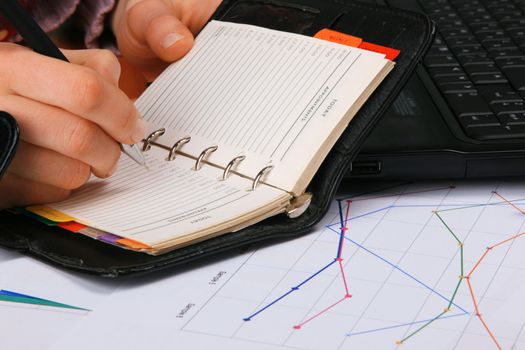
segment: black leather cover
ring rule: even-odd
[[[18,142],[19,136],[19,128],[17,123],[15,119],[9,114],[5,112],[0,112],[0,180],[7,169],[11,161],[15,154]]]
[[[391,103],[405,83],[429,46],[434,33],[434,24],[426,17],[419,14],[347,0],[288,0],[284,1],[246,0],[225,0],[214,15],[215,19],[254,24],[271,28],[311,35],[324,28],[329,28],[361,37],[367,41],[400,49],[402,54],[396,59],[396,67],[370,98],[354,118],[325,160],[308,188],[313,195],[312,203],[303,215],[295,219],[290,219],[283,214],[237,232],[227,234],[157,256],[128,251],[105,244],[83,236],[52,227],[6,212],[0,212],[0,245],[23,251],[38,258],[69,268],[111,277],[160,269],[189,262],[195,259],[263,240],[295,236],[309,231],[325,214],[339,184],[369,131]]]

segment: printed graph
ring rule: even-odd
[[[313,349],[395,348],[406,349],[436,348],[443,349],[517,349],[525,347],[524,317],[516,311],[525,307],[521,297],[525,291],[525,260],[521,256],[525,250],[525,187],[518,183],[505,185],[460,183],[455,186],[428,184],[409,184],[385,189],[379,192],[339,198],[334,204],[321,229],[305,237],[256,250],[218,291],[187,320],[181,331],[236,339],[286,348]]]
[[[72,310],[88,312],[90,310],[79,307],[66,304],[54,301],[23,294],[1,289],[0,292],[0,305],[13,306],[28,306],[34,308],[39,308],[49,310]]]

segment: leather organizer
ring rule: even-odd
[[[0,211],[0,245],[23,252],[36,258],[70,269],[111,277],[154,271],[190,262],[197,259],[269,239],[292,237],[309,232],[326,212],[344,175],[348,170],[366,136],[392,102],[410,76],[428,48],[434,35],[434,25],[426,16],[407,11],[346,0],[291,0],[287,1],[259,0],[224,0],[214,15],[213,19],[250,24],[312,36],[321,29],[328,28],[360,37],[369,42],[398,49],[402,52],[397,59],[395,67],[354,118],[322,164],[307,191],[313,194],[312,202],[304,214],[291,220],[284,213],[239,231],[230,233],[157,256],[152,256],[125,250],[73,233],[4,211]],[[7,166],[17,139],[16,123],[0,123],[0,146],[10,150],[0,154],[5,159],[0,159],[0,166]]]

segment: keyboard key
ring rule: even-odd
[[[456,46],[452,47],[452,52],[458,56],[460,56],[472,54],[484,54],[487,52],[486,51],[482,46],[478,44],[477,44],[472,45]]]
[[[508,29],[507,32],[511,36],[515,38],[521,38],[525,37],[525,26],[523,27],[519,27]]]
[[[459,66],[459,64],[455,57],[452,55],[427,55],[424,60],[425,65],[428,67],[433,67],[454,66]]]
[[[432,19],[439,23],[451,20],[455,20],[459,18],[458,14],[456,13],[451,12],[447,13],[441,14],[431,16]]]
[[[440,29],[458,28],[459,27],[465,26],[465,24],[460,18],[456,19],[445,21],[440,22],[440,26],[439,24]]]
[[[431,68],[430,67],[429,72],[432,77],[450,76],[459,75],[464,75],[465,73],[464,71],[461,67],[457,66],[446,66],[444,67],[437,67]]]
[[[490,64],[494,62],[494,60],[486,55],[487,54],[470,54],[468,55],[463,55],[458,57],[459,62],[464,66],[479,64]]]
[[[522,19],[509,19],[501,21],[502,26],[506,29],[518,28],[525,27],[525,18],[520,18]]]
[[[428,51],[427,50],[427,55],[450,55],[451,53],[450,49],[446,46],[438,46],[432,45]]]
[[[462,18],[468,22],[472,18],[476,18],[483,17],[487,19],[492,19],[492,17],[488,11],[483,7],[478,7],[473,9],[465,10],[460,11],[461,17]]]
[[[491,126],[500,126],[500,123],[493,113],[489,115],[477,115],[463,116],[459,118],[460,122],[465,129],[471,128]]]
[[[498,118],[502,124],[507,125],[525,125],[525,113],[512,113],[508,114],[505,114],[498,116]]]
[[[500,57],[495,59],[495,60],[497,64],[500,68],[513,67],[525,67],[525,56],[523,57],[514,57],[510,58],[506,57]]]
[[[469,24],[487,23],[493,22],[495,20],[490,16],[483,16],[485,17],[471,18],[469,20]]]
[[[501,18],[502,15],[510,15],[516,17],[516,13],[518,13],[521,11],[513,4],[508,4],[504,6],[494,6],[490,11],[491,14],[496,18]]]
[[[471,36],[457,37],[448,39],[447,42],[450,47],[465,45],[468,45],[473,43],[477,43],[477,40],[474,35],[473,37],[471,34]],[[509,39],[508,39],[509,41],[511,40]]]
[[[474,9],[483,6],[483,4],[481,1],[477,0],[466,1],[462,0],[450,0],[451,5],[452,4],[459,10]]]
[[[485,30],[483,31],[493,30],[502,29],[500,25],[495,21],[490,22],[478,23],[470,24],[470,26],[471,30],[475,32]]]
[[[500,57],[511,58],[516,58],[523,57],[524,54],[516,47],[517,48],[508,49],[490,50],[489,52],[491,57],[495,59]]]
[[[463,74],[461,75],[446,75],[438,76],[434,77],[435,82],[439,85],[445,84],[448,83],[469,83],[471,82],[467,76],[467,75]]]
[[[490,63],[488,64],[484,64],[470,65],[465,67],[466,72],[471,76],[474,75],[485,74],[490,73],[494,74],[497,73],[501,73],[501,72],[498,66],[494,63]]]
[[[459,37],[472,36],[472,33],[468,27],[464,26],[463,27],[450,29],[439,29],[439,30],[441,34],[445,39],[446,40],[450,38]]]
[[[449,5],[442,5],[444,6],[436,7],[432,7],[426,10],[429,15],[436,15],[440,14],[453,12],[453,8]]]
[[[484,74],[479,74],[473,75],[472,74],[471,79],[474,84],[499,84],[508,83],[507,79],[503,74],[499,73],[482,73]]]
[[[493,140],[502,139],[525,138],[525,125],[507,125],[505,126],[490,126],[474,128],[470,128],[466,130],[467,135],[472,138],[480,140]]]
[[[437,33],[434,39],[433,45],[445,45],[445,41],[444,41],[443,37],[442,37],[438,34]]]
[[[483,47],[488,50],[493,49],[511,48],[515,48],[516,47],[512,40],[509,38],[505,38],[507,39],[498,39],[494,40],[490,39],[488,40],[484,40],[482,43]]]
[[[493,85],[483,85],[478,87],[480,94],[491,104],[501,102],[512,102],[521,101],[522,99],[518,93],[508,84],[495,84]]]
[[[479,115],[486,114],[492,114],[492,110],[482,97],[477,93],[470,93],[466,94],[462,93],[456,94],[445,94],[445,98],[446,98],[455,114],[459,116]]]
[[[458,94],[473,93],[477,92],[477,90],[472,83],[445,83],[440,85],[440,89],[443,93],[448,94]]]
[[[516,66],[514,67],[506,67],[502,68],[503,73],[505,74],[514,88],[519,91],[525,91],[525,66]]]
[[[522,16],[519,12],[521,11],[516,11],[514,12],[505,12],[494,14],[494,18],[500,21],[512,19],[521,18]]]
[[[496,31],[481,31],[477,33],[476,32],[476,36],[481,43],[485,40],[489,40],[506,39],[509,37],[508,36],[504,31],[500,30]]]
[[[525,113],[525,104],[524,100],[519,100],[521,101],[506,102],[502,102],[494,103],[491,105],[493,109],[498,116],[502,114],[521,113]]]

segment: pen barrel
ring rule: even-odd
[[[65,61],[69,61],[67,59],[35,21],[17,0],[0,0],[0,10],[16,29],[19,34],[23,37],[26,42],[35,52]]]

